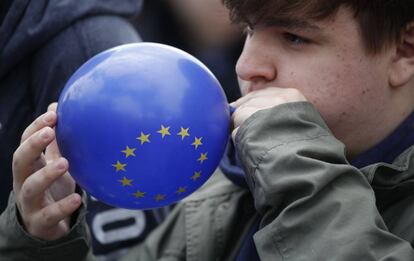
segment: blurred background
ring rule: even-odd
[[[141,12],[133,22],[134,25],[144,41],[162,43],[176,47],[186,51],[198,58],[212,71],[221,83],[229,102],[236,100],[240,96],[235,69],[235,64],[242,48],[243,39],[241,30],[237,25],[231,24],[227,9],[222,5],[221,0],[148,0],[143,2]]]

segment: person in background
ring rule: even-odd
[[[19,145],[24,129],[36,118],[45,111],[50,103],[57,101],[60,93],[69,77],[85,62],[91,57],[100,52],[118,45],[142,41],[131,22],[140,12],[142,5],[141,0],[111,0],[107,1],[97,0],[80,1],[70,0],[66,1],[44,0],[6,0],[0,2],[0,152],[0,213],[5,209],[12,186],[12,159],[13,153]],[[94,252],[100,260],[114,260],[126,252],[129,247],[143,240],[149,232],[161,222],[169,212],[169,207],[152,211],[130,210],[115,208],[102,203],[87,194],[88,210],[86,218],[90,228]]]
[[[134,22],[135,27],[145,41],[167,44],[178,48],[188,52],[196,57],[206,65],[210,69],[220,82],[225,92],[229,102],[234,101],[240,97],[240,92],[237,82],[237,76],[234,69],[236,61],[241,52],[243,41],[243,37],[241,29],[238,25],[232,24],[229,18],[228,10],[221,4],[220,0],[182,0],[178,1],[174,0],[150,0],[143,3],[142,11]]]

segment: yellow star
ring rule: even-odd
[[[201,173],[201,171],[197,172],[194,172],[194,175],[190,178],[194,181],[196,181],[199,177],[200,179]]]
[[[139,138],[138,136],[137,139],[141,141],[141,145],[145,143],[146,142],[150,143],[148,142],[150,142],[149,138],[150,134],[144,134],[142,131]]]
[[[122,180],[117,180],[120,182],[121,182],[123,187],[126,186],[132,186],[132,184],[131,184],[133,180],[129,179],[128,179],[124,176]]]
[[[199,138],[195,137],[195,139],[193,143],[191,145],[195,146],[195,149],[199,148],[197,147],[201,145],[202,145],[201,139],[203,138],[201,137]]]
[[[160,133],[162,136],[163,139],[166,135],[171,135],[169,131],[170,127],[168,126],[169,127],[164,127],[164,125],[161,125],[161,129],[156,132]]]
[[[185,128],[181,127],[181,131],[176,135],[178,135],[182,137],[182,141],[186,136],[190,136],[188,132],[189,130],[189,128],[183,129]]]
[[[207,156],[207,152],[205,153],[201,153],[200,158],[198,158],[198,161],[200,161],[200,163],[203,163],[203,161],[208,159]]]
[[[133,195],[137,198],[143,198],[144,197],[146,192],[142,192],[139,190],[137,190]]]
[[[166,195],[164,194],[157,194],[154,198],[157,202],[160,201],[165,200]]]
[[[186,187],[179,187],[179,188],[176,192],[177,194],[181,194],[185,192],[186,191]]]
[[[112,164],[112,166],[116,168],[116,172],[121,171],[119,170],[126,171],[125,168],[125,166],[128,164],[123,164],[120,162],[118,160],[116,164]]]
[[[134,151],[137,149],[135,148],[129,148],[129,146],[126,146],[126,149],[122,151],[125,155],[127,159],[129,156],[134,156],[135,158],[136,154],[135,156]]]

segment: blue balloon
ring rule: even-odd
[[[119,46],[105,51],[93,57],[78,69],[70,78],[60,96],[57,110],[58,120],[56,128],[56,137],[61,154],[69,161],[69,172],[82,188],[99,200],[113,206],[132,209],[148,209],[160,207],[179,201],[199,188],[212,174],[218,165],[228,140],[230,119],[229,108],[225,95],[218,81],[205,65],[186,52],[170,46],[153,43],[137,43]]]

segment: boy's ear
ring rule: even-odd
[[[402,37],[400,42],[397,46],[396,53],[391,65],[389,77],[389,82],[392,87],[398,87],[403,85],[410,81],[410,79],[414,78],[414,21],[408,24],[403,32]]]

